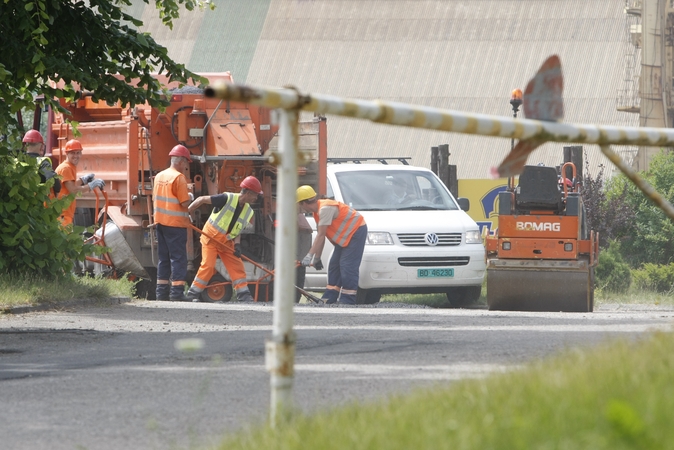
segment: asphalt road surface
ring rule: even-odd
[[[194,447],[217,443],[224,434],[263,423],[268,419],[270,390],[264,362],[264,340],[271,335],[273,307],[260,304],[198,304],[138,301],[109,307],[76,307],[68,310],[0,316],[0,447],[10,449],[157,449]],[[652,329],[672,330],[674,309],[634,306],[605,305],[593,313],[552,313],[492,312],[482,309],[444,309],[380,307],[319,307],[300,305],[294,308],[297,338],[294,405],[308,414],[357,400],[370,401],[417,388],[512,369],[570,347],[587,346],[615,338],[635,339]],[[176,350],[176,340],[202,338],[204,347],[192,352]]]

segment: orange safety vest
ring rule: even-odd
[[[348,245],[353,235],[361,225],[365,225],[365,220],[356,210],[343,203],[332,200],[318,200],[318,210],[324,206],[337,206],[339,211],[337,216],[327,228],[326,237],[335,245],[343,247]],[[319,224],[319,214],[315,212],[314,217],[316,224]]]
[[[171,167],[161,172],[155,177],[153,190],[154,206],[154,222],[166,226],[188,228],[190,221],[186,207],[181,206],[181,203],[189,199],[185,175],[172,168]]]

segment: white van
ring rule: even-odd
[[[428,169],[406,165],[366,164],[338,164],[328,166],[327,196],[351,206],[363,215],[368,227],[368,236],[361,265],[357,300],[359,304],[377,303],[383,293],[445,293],[452,306],[463,306],[473,303],[479,298],[486,268],[485,251],[478,226],[466,213],[469,207],[468,199],[456,200],[435,174]],[[319,271],[308,268],[305,285],[306,289],[324,289],[327,282],[327,268],[333,248],[328,240],[321,258],[326,269]],[[310,221],[315,231],[315,222]]]

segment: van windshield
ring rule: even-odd
[[[459,210],[458,205],[438,178],[430,172],[420,171],[385,171],[381,170],[365,171],[337,172],[336,177],[344,202],[357,210],[366,211],[423,210]]]

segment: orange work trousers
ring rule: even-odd
[[[211,278],[216,271],[216,265],[217,257],[219,256],[231,278],[233,288],[238,290],[247,286],[247,279],[245,269],[242,260],[234,255],[234,241],[229,241],[225,244],[216,241],[209,237],[202,235],[200,239],[202,246],[202,258],[200,267],[192,284],[201,290],[206,288]]]

